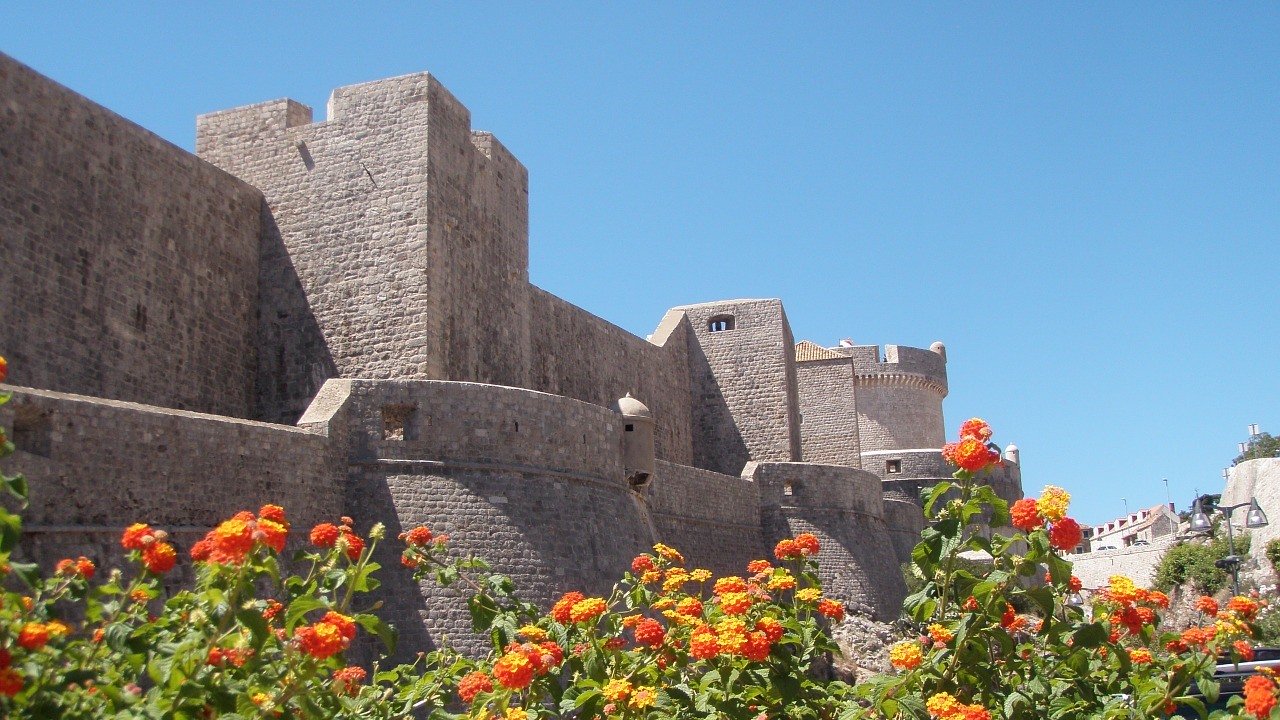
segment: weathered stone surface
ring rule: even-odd
[[[863,346],[826,349],[807,343],[800,363],[783,304],[777,299],[720,301],[674,308],[644,340],[528,283],[528,171],[491,134],[471,130],[469,112],[432,75],[421,73],[336,89],[323,122],[302,104],[285,99],[204,115],[197,120],[197,159],[0,54],[0,308],[0,352],[11,359],[17,400],[0,417],[21,448],[13,464],[32,478],[33,504],[25,552],[44,561],[81,553],[102,560],[117,552],[118,531],[135,520],[164,526],[183,547],[235,510],[272,502],[285,505],[298,527],[350,514],[362,530],[382,521],[393,535],[420,523],[449,534],[456,553],[485,556],[544,606],[569,589],[603,593],[637,554],[659,540],[682,549],[692,565],[738,575],[782,537],[812,531],[824,543],[820,563],[829,591],[869,617],[893,618],[904,590],[898,567],[922,527],[918,486],[951,473],[939,459],[946,380],[945,349]],[[447,640],[478,652],[458,591],[414,586],[392,540],[379,548],[387,616],[401,628],[406,652]],[[608,408],[628,392],[650,409],[656,458],[646,484],[632,486],[622,457],[626,419]],[[992,475],[1003,497],[1021,496],[1017,465]]]

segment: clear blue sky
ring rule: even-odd
[[[1091,524],[1165,499],[1164,477],[1180,507],[1196,489],[1213,492],[1251,421],[1280,434],[1276,287],[1280,276],[1280,5],[1272,3],[765,4],[513,4],[8,3],[0,11],[0,49],[183,147],[192,148],[196,114],[288,95],[322,111],[332,87],[427,69],[472,110],[474,127],[494,132],[531,170],[531,276],[535,283],[643,336],[671,305],[736,297],[780,297],[798,339],[949,346],[951,393],[946,403],[949,431],[972,414],[990,419],[1000,441],[1019,444],[1029,493],[1050,482],[1070,489],[1078,518]]]

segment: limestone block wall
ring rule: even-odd
[[[746,563],[758,558],[772,558],[772,548],[765,545],[761,532],[760,500],[757,486],[748,479],[717,473],[658,460],[653,478],[643,494],[660,541],[678,549],[684,554],[690,567],[704,567],[720,575],[744,575]]]
[[[937,352],[887,344],[882,360],[878,346],[863,346],[836,350],[848,353],[853,359],[856,376],[859,435],[863,452],[896,449],[940,448],[945,440],[941,400],[947,395],[946,359]]]
[[[1226,506],[1247,503],[1256,498],[1261,508],[1267,515],[1269,522],[1268,526],[1249,530],[1251,538],[1250,554],[1254,578],[1258,583],[1272,584],[1276,583],[1276,575],[1266,557],[1266,545],[1280,536],[1280,458],[1262,458],[1242,462],[1228,469],[1228,479],[1222,495],[1221,504]],[[1244,526],[1247,509],[1235,510],[1232,516],[1236,526]]]
[[[801,458],[806,462],[862,467],[859,453],[858,416],[855,399],[855,383],[852,363],[849,358],[796,362],[797,387],[800,412]]]
[[[0,53],[0,269],[0,301],[6,321],[0,326],[0,352],[11,361],[14,384],[242,417],[252,412],[261,195],[256,189]]]
[[[490,133],[471,133],[469,113],[434,77],[421,73],[334,90],[326,122],[312,122],[311,109],[291,100],[280,100],[204,115],[197,122],[197,150],[200,156],[262,189],[267,201],[262,257],[260,413],[263,418],[292,422],[328,377],[451,379],[524,386],[528,374],[527,171]]]
[[[316,400],[343,407],[348,417],[351,453],[345,506],[362,530],[376,520],[387,524],[389,538],[422,523],[449,536],[454,553],[481,556],[515,580],[523,596],[546,607],[568,589],[603,594],[629,566],[632,557],[653,545],[655,538],[642,502],[630,489],[622,473],[620,418],[608,409],[559,396],[502,386],[432,381],[332,380]],[[403,648],[428,648],[447,635],[450,644],[466,652],[480,652],[484,643],[470,631],[463,592],[440,590],[432,581],[415,588],[408,573],[399,567],[397,542],[388,542],[380,551],[386,616],[401,629]],[[334,401],[333,394],[348,394],[344,403]]]
[[[692,397],[694,466],[725,474],[737,475],[748,460],[792,461],[801,457],[798,393],[796,387],[793,337],[780,301],[771,299],[728,301],[678,307],[689,319],[691,330],[689,352]],[[723,318],[732,323],[732,329],[712,332],[710,321]]]
[[[651,341],[644,340],[586,311],[536,287],[530,286],[531,388],[605,406],[629,392],[648,406],[654,415],[657,457],[685,465],[692,464],[692,440],[688,351],[689,322],[676,310],[669,314]]]
[[[899,497],[885,496],[884,502],[885,521],[896,560],[900,565],[911,561],[911,552],[920,540],[920,535],[926,524],[921,507],[917,502]]]
[[[1081,579],[1083,587],[1087,590],[1094,590],[1108,585],[1110,577],[1114,575],[1124,575],[1130,578],[1140,587],[1150,587],[1154,577],[1155,570],[1164,554],[1176,541],[1171,537],[1158,539],[1147,546],[1137,546],[1108,551],[1100,551],[1069,556],[1073,564],[1073,574]]]
[[[762,509],[762,525],[766,544],[771,547],[778,539],[809,531],[819,537],[823,549],[818,561],[825,591],[873,618],[889,621],[898,617],[906,591],[887,524],[880,482],[874,475],[854,468],[800,463],[753,462],[744,469],[743,476],[751,478],[759,487]]]
[[[333,451],[326,435],[288,427],[41,390],[3,386],[15,394],[12,402],[0,408],[0,423],[10,432],[19,451],[6,460],[6,471],[24,472],[31,484],[31,505],[24,513],[23,553],[49,567],[60,557],[84,555],[101,562],[118,559],[120,531],[133,522],[147,522],[170,531],[181,555],[213,526],[238,511],[272,503],[282,505],[296,529],[305,529],[317,522],[334,520],[343,514],[342,476],[346,465]],[[306,530],[294,533],[299,543]]]

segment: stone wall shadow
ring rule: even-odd
[[[395,624],[401,634],[395,660],[409,661],[416,652],[447,646],[473,656],[488,652],[487,638],[473,633],[466,602],[471,593],[463,586],[441,589],[431,580],[416,585],[410,570],[401,566],[398,534],[420,524],[450,536],[449,547],[453,557],[474,555],[489,562],[494,571],[511,577],[520,596],[546,610],[563,593],[572,590],[604,596],[628,568],[634,555],[649,550],[653,541],[650,521],[619,479],[617,487],[605,479],[552,477],[534,470],[437,468],[390,475],[373,460],[353,469],[348,489],[348,508],[363,531],[362,518],[384,521],[388,537],[375,553],[382,585],[375,597],[385,603],[379,614]]]
[[[261,211],[258,319],[258,359],[255,380],[255,418],[268,422],[294,424],[326,380],[339,375],[336,365],[271,210],[264,200]]]
[[[730,475],[737,476],[751,459],[749,450],[739,430],[719,384],[713,374],[709,360],[700,344],[691,339],[689,343],[689,361],[693,393],[691,398],[693,445],[693,463],[695,467]]]

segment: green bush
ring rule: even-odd
[[[1230,574],[1215,566],[1215,562],[1229,556],[1229,543],[1225,537],[1215,537],[1209,542],[1181,542],[1167,551],[1157,567],[1153,584],[1156,588],[1166,592],[1175,587],[1189,583],[1198,591],[1207,595],[1213,595],[1226,587],[1230,579]],[[1242,533],[1235,541],[1237,555],[1247,555],[1251,544],[1248,533]]]

